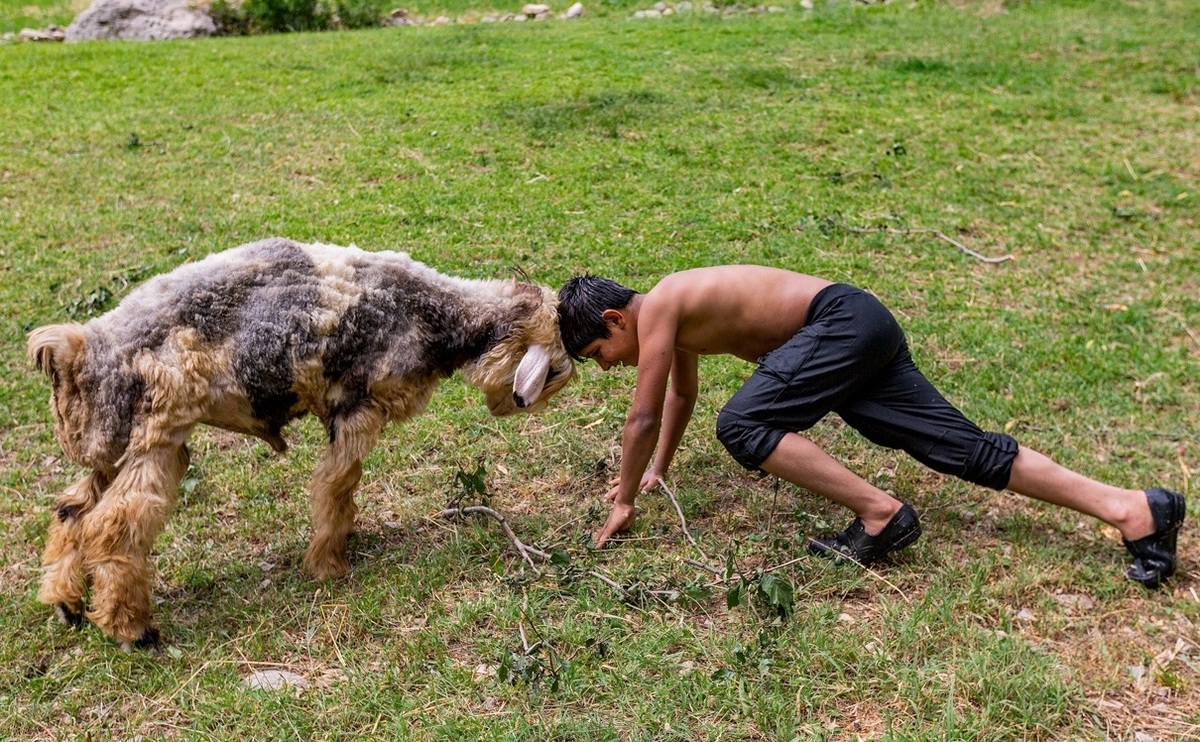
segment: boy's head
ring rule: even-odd
[[[560,331],[566,350],[575,360],[584,361],[580,354],[583,348],[595,340],[608,338],[612,335],[602,315],[608,309],[625,309],[637,292],[608,279],[589,275],[571,277],[558,292],[559,303],[558,307]]]

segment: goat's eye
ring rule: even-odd
[[[563,372],[553,368],[549,368],[545,381],[548,382],[561,375]]]

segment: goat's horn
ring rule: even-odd
[[[513,387],[514,400],[518,407],[525,408],[536,402],[544,387],[551,359],[551,352],[547,346],[540,344],[531,345],[518,365],[515,375]]]

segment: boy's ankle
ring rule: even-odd
[[[894,506],[883,510],[877,509],[873,509],[869,512],[860,513],[856,514],[862,523],[867,535],[874,536],[878,535],[894,518],[905,504],[898,500],[893,501]]]
[[[1127,496],[1123,501],[1114,517],[1113,525],[1119,530],[1124,538],[1132,541],[1149,535],[1155,532],[1155,526],[1146,493],[1140,490],[1129,490]]]

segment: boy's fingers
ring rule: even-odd
[[[628,531],[633,525],[636,518],[636,509],[631,507],[626,510],[617,505],[610,514],[605,524],[594,536],[594,544],[596,548],[601,548],[614,534]]]
[[[604,529],[597,530],[593,537],[594,546],[598,549],[603,547],[609,536]]]

